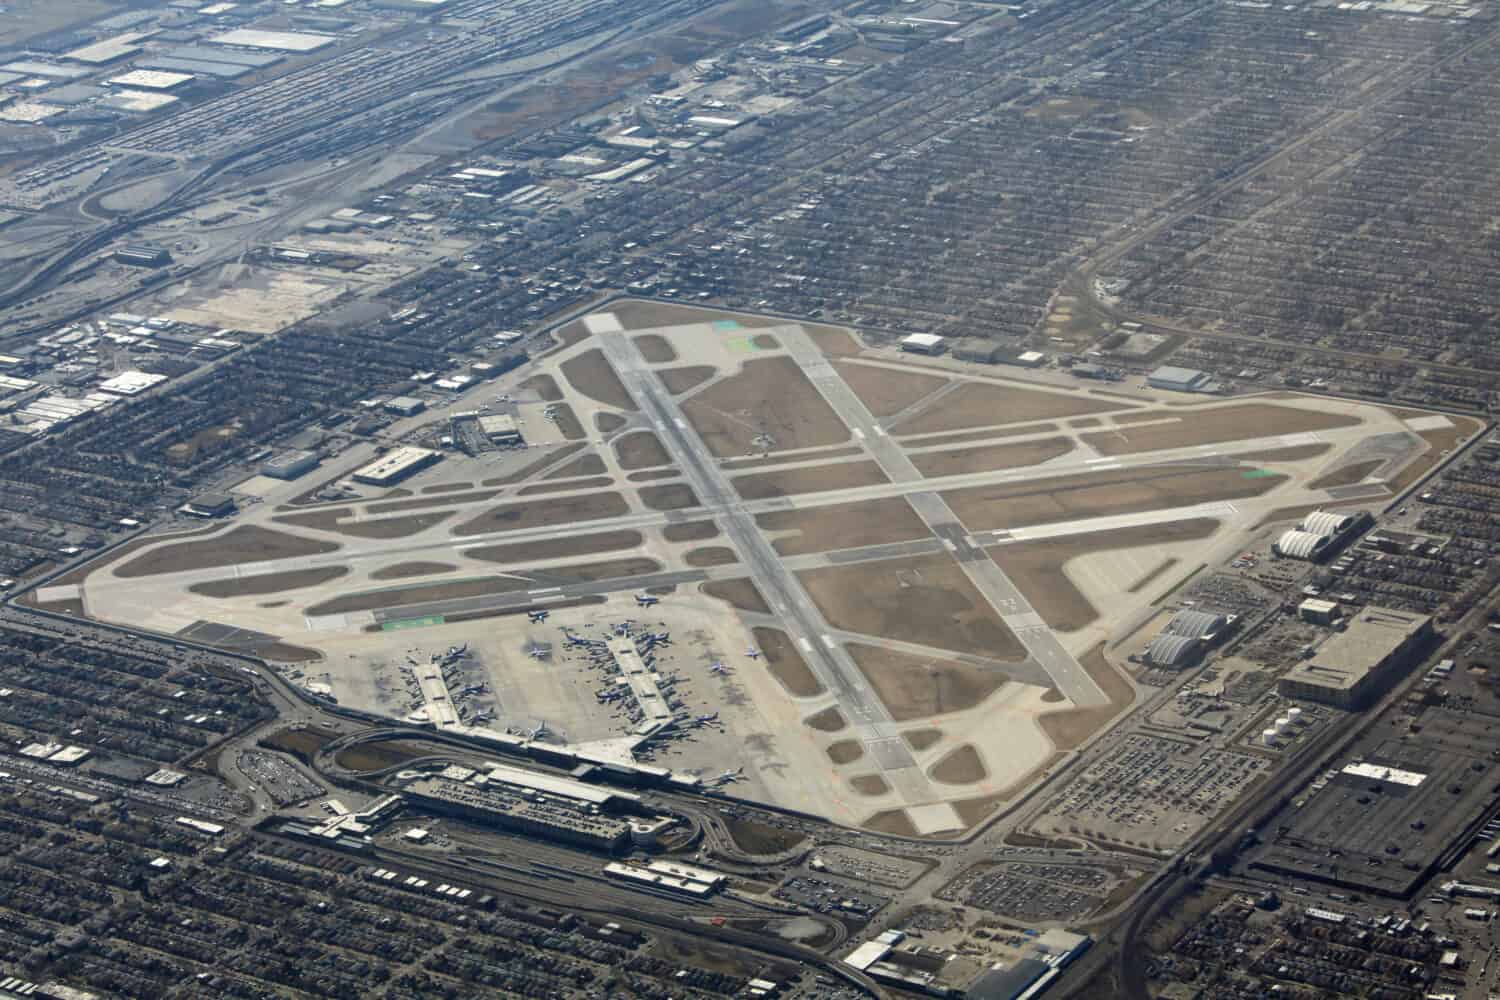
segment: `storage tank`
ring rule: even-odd
[[[1263,744],[1267,746],[1276,746],[1279,742],[1279,735],[1274,728],[1269,728],[1262,731],[1261,737]]]
[[[1286,716],[1294,726],[1302,726],[1307,724],[1308,720],[1301,709],[1297,707],[1287,709]]]
[[[1282,716],[1276,719],[1274,723],[1275,732],[1279,735],[1284,734],[1291,728],[1291,721],[1289,717]]]

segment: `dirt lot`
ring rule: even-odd
[[[680,483],[646,487],[639,489],[640,500],[649,508],[661,511],[677,510],[698,506],[698,499],[690,486]]]
[[[723,458],[770,450],[790,450],[840,444],[848,440],[851,433],[791,358],[779,357],[746,362],[741,372],[702,391],[683,404],[683,412],[715,456]],[[763,437],[771,438],[768,446]]]
[[[683,542],[700,541],[714,538],[719,535],[719,529],[713,521],[696,521],[666,525],[662,530],[663,538],[669,542]]]
[[[865,453],[863,447],[842,447],[827,449],[816,449],[809,453],[794,455],[785,453],[767,457],[743,459],[731,459],[719,463],[722,469],[729,472],[786,465],[813,460],[826,461],[857,456]]]
[[[1073,442],[1064,436],[1008,444],[997,444],[912,455],[911,461],[925,477],[940,477],[1036,465],[1067,454],[1074,449]]]
[[[536,484],[524,487],[517,491],[517,496],[528,496],[588,489],[598,489],[614,485],[614,478],[607,476],[600,476],[566,482],[552,482]]]
[[[517,387],[519,391],[535,391],[543,402],[560,402],[564,397],[554,378],[550,375],[538,374],[520,383]]]
[[[151,550],[115,570],[117,576],[130,578],[182,571],[215,568],[259,561],[324,554],[338,550],[341,546],[337,543],[307,539],[252,525],[241,525],[216,538],[175,543]]]
[[[603,475],[608,471],[604,460],[594,452],[590,451],[581,455],[573,461],[559,467],[544,477],[549,480]]]
[[[1206,538],[1217,529],[1219,521],[1201,518],[1175,522],[1096,532],[994,547],[988,550],[991,558],[1011,579],[1048,625],[1062,632],[1082,628],[1096,620],[1098,612],[1065,574],[1065,565],[1075,557],[1097,552]]]
[[[622,515],[628,511],[628,506],[620,494],[615,492],[602,492],[570,497],[555,498],[548,501],[502,505],[491,509],[453,528],[453,534],[459,538],[496,531],[505,531],[594,520]]]
[[[943,730],[936,728],[921,728],[903,732],[903,737],[913,751],[921,752],[937,744],[943,738]]]
[[[1131,429],[1120,428],[1082,435],[1083,440],[1104,455],[1119,455],[1240,440],[1250,437],[1262,437],[1351,426],[1361,423],[1357,417],[1265,403],[1247,403],[1192,412],[1173,412],[1179,419],[1168,423],[1147,425]]]
[[[1419,432],[1418,436],[1428,443],[1430,449],[1410,463],[1390,482],[1389,487],[1393,494],[1400,493],[1445,459],[1447,453],[1455,447],[1460,439],[1479,430],[1483,425],[1472,418],[1449,416],[1456,426],[1439,430]]]
[[[646,558],[625,558],[596,563],[562,567],[535,572],[553,582],[579,583],[636,576],[658,572],[663,568],[657,561]]]
[[[1351,485],[1360,482],[1383,464],[1383,460],[1378,459],[1361,462],[1352,463],[1335,469],[1309,482],[1309,488],[1320,489]]]
[[[948,394],[934,407],[895,424],[891,430],[902,435],[956,430],[965,428],[1045,420],[1126,409],[1125,405],[1073,394],[1049,392],[995,384],[971,382]]]
[[[758,627],[753,630],[753,636],[772,675],[793,695],[799,697],[811,697],[822,693],[824,689],[813,674],[786,634],[780,630]]]
[[[592,348],[562,363],[559,367],[562,374],[577,392],[606,406],[625,411],[635,411],[634,404],[618,376],[599,348]]]
[[[414,561],[394,564],[374,571],[370,574],[371,579],[384,581],[440,574],[455,571],[458,567],[452,564],[426,561]]]
[[[969,531],[1022,527],[1096,516],[1130,513],[1218,500],[1227,500],[1262,495],[1289,478],[1283,475],[1249,477],[1238,468],[1202,468],[1168,466],[1138,469],[1126,469],[956,490],[942,494]]]
[[[976,749],[971,744],[964,744],[951,751],[929,769],[929,776],[935,781],[945,784],[971,784],[985,779],[989,775]]]
[[[804,331],[824,355],[833,358],[856,356],[862,352],[862,347],[846,329],[815,324],[802,324]]]
[[[779,325],[786,321],[763,316],[645,300],[630,299],[614,303],[608,308],[627,330],[633,330],[732,320],[747,328],[762,328]]]
[[[1135,695],[1130,683],[1105,659],[1102,644],[1079,658],[1079,662],[1110,699],[1109,704],[1095,708],[1072,709],[1041,715],[1037,721],[1058,751],[1075,749],[1117,715],[1134,700]]]
[[[497,495],[499,491],[494,489],[486,489],[451,493],[439,496],[371,503],[365,507],[366,514],[375,515],[415,510],[425,510],[434,507],[448,507],[458,503],[481,501]],[[285,523],[304,524],[315,527],[318,523],[314,519],[327,511],[321,511],[302,514],[289,515]],[[340,513],[348,513],[346,508]],[[293,520],[298,517],[305,520]]]
[[[781,555],[796,555],[925,538],[931,533],[904,498],[893,497],[882,499],[799,510],[779,511],[758,515],[755,522],[766,532],[800,532],[774,539],[773,547]]]
[[[833,764],[842,766],[856,761],[864,757],[864,747],[858,740],[842,740],[831,744],[825,748],[825,753]]]
[[[670,463],[670,457],[654,432],[648,431],[636,431],[625,435],[616,440],[613,445],[619,462],[622,468],[629,470],[662,466]]]
[[[631,473],[626,476],[627,482],[634,483],[653,482],[668,479],[675,479],[680,477],[680,471],[674,467],[651,469]]]
[[[651,364],[661,364],[675,362],[678,358],[678,354],[666,338],[657,334],[646,334],[633,337],[633,342],[645,360]]]
[[[804,724],[809,728],[822,732],[837,732],[847,728],[847,723],[842,714],[837,707],[828,707],[803,720]]]
[[[552,561],[604,552],[635,548],[644,542],[642,535],[636,531],[623,530],[523,543],[494,545],[465,549],[464,554],[475,559],[509,565]]]
[[[917,438],[903,437],[903,444],[910,449],[940,447],[964,443],[986,441],[998,438],[1006,438],[1034,434],[1050,433],[1058,430],[1058,423],[1037,423],[1001,428],[930,436]]]
[[[815,465],[781,471],[747,475],[734,478],[731,483],[744,500],[758,500],[804,493],[837,490],[888,483],[888,479],[874,461],[863,461]]]
[[[274,517],[274,522],[334,532],[352,537],[370,539],[396,539],[409,537],[452,518],[456,511],[436,511],[428,513],[366,521],[340,520],[344,516],[352,516],[352,512],[345,508]]]
[[[737,579],[707,582],[701,585],[700,589],[703,594],[726,602],[737,609],[751,613],[770,614],[770,609],[754,583],[746,577]]]
[[[780,349],[781,345],[777,337],[771,334],[758,334],[752,338],[752,344],[756,349],[764,351],[771,351]]]
[[[854,777],[850,779],[850,786],[859,794],[871,797],[876,797],[884,795],[890,791],[889,786],[883,777],[878,774],[867,774]]]
[[[627,419],[617,414],[602,411],[596,413],[594,418],[595,426],[600,433],[606,435],[611,434],[623,427],[627,423]]]
[[[422,494],[432,494],[447,493],[474,488],[474,484],[470,482],[451,482],[422,487],[418,492]]]
[[[676,368],[658,372],[658,378],[672,395],[680,395],[690,391],[714,376],[717,372],[716,367],[705,365],[695,365]]]
[[[847,648],[861,671],[870,682],[896,722],[927,718],[973,708],[1011,679],[1003,673],[953,661],[921,659],[880,647],[850,643]]]
[[[949,380],[936,376],[846,361],[833,363],[843,380],[876,418],[892,416],[933,392],[948,384]]]
[[[712,546],[693,549],[687,552],[684,557],[685,565],[696,568],[704,568],[732,564],[738,562],[738,557],[735,551],[731,548],[723,546]]]
[[[531,581],[517,577],[485,576],[451,581],[343,595],[306,608],[307,615],[339,614],[405,606],[435,601],[508,593],[526,589],[536,585]]]
[[[559,431],[565,439],[572,441],[579,441],[587,437],[584,428],[570,405],[566,403],[556,404],[553,418]]]
[[[905,559],[880,561],[814,569],[798,574],[814,601],[835,628],[1003,660],[1023,660],[1025,649],[950,556],[943,554]]]
[[[274,594],[320,584],[347,575],[349,571],[347,567],[324,567],[319,568],[249,576],[204,582],[189,586],[191,592],[214,598],[232,598],[245,596]]]

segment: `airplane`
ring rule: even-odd
[[[536,727],[527,733],[527,738],[531,740],[537,740],[548,733],[547,726],[545,720],[541,720]]]
[[[551,612],[544,609],[528,612],[528,617],[531,623],[540,623],[546,621]]]
[[[713,673],[723,675],[729,671],[727,667],[722,661],[715,661],[710,666],[710,671]]]
[[[469,645],[465,643],[461,645],[449,647],[447,655],[451,657],[461,657],[466,654]]]
[[[718,720],[719,711],[715,711],[708,714],[697,716],[696,722],[700,724],[707,724],[715,722]]]
[[[720,784],[728,784],[743,778],[743,766],[735,769],[723,772],[714,779],[715,783]]]
[[[758,659],[761,655],[760,651],[752,647],[748,647],[745,655],[752,659]]]
[[[655,605],[659,603],[660,599],[659,597],[637,594],[635,598],[637,605],[643,607],[647,607]]]

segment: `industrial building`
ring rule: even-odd
[[[726,877],[721,873],[691,866],[662,861],[654,861],[644,866],[614,862],[607,864],[604,869],[606,875],[621,881],[654,891],[700,899],[708,897],[723,887]]]
[[[369,485],[382,486],[391,485],[441,460],[442,452],[410,446],[403,446],[394,449],[375,461],[353,472],[354,481]]]
[[[1200,370],[1168,365],[1164,365],[1156,369],[1147,376],[1147,385],[1152,388],[1181,392],[1202,393],[1213,393],[1219,391],[1220,387],[1218,383],[1212,381],[1209,374]]]
[[[1339,602],[1314,598],[1309,598],[1299,604],[1298,609],[1299,619],[1314,624],[1329,625],[1338,617]]]
[[[316,467],[320,461],[316,452],[305,450],[293,450],[275,455],[261,466],[261,474],[280,480],[292,480],[297,478]]]
[[[398,396],[385,401],[383,408],[387,411],[405,417],[415,416],[425,410],[426,402],[416,397]]]
[[[932,356],[938,355],[943,352],[946,340],[942,336],[931,334],[913,334],[900,341],[900,347],[902,351]]]
[[[1421,654],[1435,635],[1430,617],[1371,606],[1350,621],[1346,630],[1333,636],[1316,649],[1311,658],[1292,668],[1278,683],[1278,693],[1284,698],[1300,698],[1348,709],[1362,707],[1388,688]]]
[[[170,254],[165,248],[150,244],[129,244],[113,252],[113,259],[120,263],[132,266],[151,267],[161,267],[171,263],[172,259]]]

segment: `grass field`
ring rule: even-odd
[[[177,542],[152,549],[124,564],[115,571],[116,575],[127,578],[143,577],[183,571],[216,568],[260,561],[316,555],[337,551],[341,546],[337,543],[308,539],[253,525],[241,525],[210,539]]]
[[[682,395],[701,385],[717,373],[717,368],[705,365],[695,365],[664,370],[657,373],[660,380],[672,395]]]
[[[773,540],[773,548],[781,555],[798,555],[893,542],[921,539],[929,536],[930,531],[904,498],[895,497],[854,503],[831,505],[800,510],[777,511],[756,516],[756,522]]]
[[[924,719],[973,708],[1011,679],[997,671],[949,660],[917,658],[903,653],[871,645],[852,643],[847,647],[851,656],[877,693],[896,723]]]
[[[894,415],[948,384],[949,380],[938,376],[840,360],[833,365],[843,380],[875,417],[886,417]]]
[[[806,664],[802,657],[785,633],[776,629],[757,627],[752,633],[769,671],[795,697],[811,697],[823,693],[823,688]]]
[[[970,744],[963,744],[949,752],[929,769],[928,774],[933,780],[943,784],[956,785],[971,784],[988,778],[988,772],[977,750]]]
[[[1080,658],[1079,662],[1110,700],[1107,705],[1091,708],[1072,708],[1039,716],[1038,723],[1058,751],[1075,749],[1123,711],[1135,698],[1134,690],[1128,681],[1104,658],[1102,643]]]
[[[742,372],[716,383],[688,398],[681,410],[715,457],[725,458],[769,450],[791,450],[844,443],[851,435],[843,423],[791,357],[779,357],[745,362]]]
[[[661,364],[675,362],[678,358],[678,354],[670,342],[663,336],[656,334],[643,334],[633,338],[633,342],[645,360],[651,364]]]
[[[805,493],[846,489],[885,483],[889,480],[874,461],[861,461],[813,465],[777,471],[738,476],[731,483],[742,498],[748,500],[765,499]]]
[[[680,483],[666,485],[643,487],[638,492],[642,503],[652,510],[667,511],[684,509],[698,506],[698,498],[690,486]]]
[[[939,477],[1024,467],[1039,464],[1065,455],[1074,450],[1073,443],[1066,437],[1056,437],[1036,440],[923,453],[912,456],[912,462],[925,477]]]
[[[891,432],[904,435],[952,431],[967,428],[1047,420],[1126,409],[1126,404],[1087,398],[1074,393],[1050,392],[1005,385],[970,382],[944,397],[940,404],[901,421],[891,427]]]
[[[1082,439],[1102,454],[1111,456],[1242,440],[1248,436],[1263,437],[1352,426],[1361,422],[1358,417],[1266,403],[1246,403],[1191,412],[1173,412],[1173,421],[1085,434]]]
[[[270,595],[325,583],[349,574],[347,567],[336,566],[230,578],[193,584],[188,588],[191,592],[205,596],[224,599],[246,596]]]
[[[560,371],[574,389],[584,396],[611,408],[627,411],[635,411],[635,405],[615,371],[598,347],[583,352],[561,364]]]
[[[718,536],[720,532],[716,524],[712,521],[700,521],[684,522],[666,525],[662,530],[663,538],[669,542],[685,542],[700,541],[714,538]]]
[[[452,528],[453,536],[462,537],[499,531],[506,531],[602,519],[622,515],[630,509],[618,492],[604,492],[571,497],[554,498],[544,502],[511,504],[498,506]]]
[[[683,560],[686,565],[695,568],[703,568],[733,564],[739,561],[737,555],[733,549],[725,546],[711,546],[693,549],[684,554]]]
[[[1023,660],[1026,650],[949,555],[943,554],[905,559],[879,561],[806,570],[798,576],[829,623],[835,628],[1003,660]]]
[[[635,548],[643,543],[643,537],[638,531],[622,530],[604,532],[531,542],[482,546],[464,549],[464,555],[480,560],[511,565],[553,561],[604,552]]]
[[[1262,495],[1289,478],[1281,474],[1247,477],[1242,469],[1181,466],[1162,466],[1079,474],[1014,483],[954,490],[943,494],[955,513],[971,531],[1024,527],[1090,517],[1140,512],[1218,500],[1227,500]]]
[[[761,593],[752,581],[746,578],[738,578],[730,580],[712,581],[701,585],[701,591],[706,595],[724,601],[736,609],[750,613],[769,614],[770,609]]]
[[[670,464],[670,457],[654,432],[648,431],[633,431],[615,440],[613,444],[620,466],[627,470],[632,470],[658,467]]]
[[[458,567],[453,564],[429,561],[411,561],[385,566],[370,573],[370,578],[376,580],[392,580],[434,575],[455,571]]]

